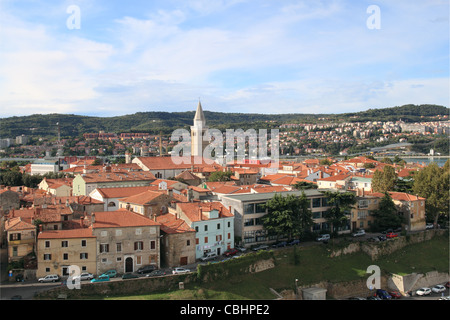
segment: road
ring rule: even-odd
[[[18,298],[20,295],[20,299],[27,300],[31,300],[37,292],[61,286],[61,282],[55,283],[43,283],[33,282],[21,282],[19,283],[15,282],[3,284],[0,284],[0,300],[10,300],[14,297]]]

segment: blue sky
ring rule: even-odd
[[[409,104],[438,104],[449,106],[449,0],[373,0],[369,1],[333,0],[193,0],[175,1],[47,0],[0,0],[0,103],[1,117],[39,113],[65,113],[85,115],[113,116],[145,111],[190,111],[195,109],[199,97],[205,110],[228,112],[259,113],[342,113]],[[67,9],[73,5],[79,9],[79,28],[68,28],[67,21],[72,21],[73,12]],[[379,21],[379,28],[371,29],[367,26],[373,16]],[[367,10],[372,5],[379,7],[379,16]]]

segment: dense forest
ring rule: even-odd
[[[0,118],[0,138],[14,137],[24,134],[30,136],[56,136],[58,131],[57,122],[59,125],[62,137],[75,137],[90,132],[98,132],[102,130],[106,132],[129,132],[170,133],[176,128],[188,128],[192,123],[195,112],[140,112],[128,115],[109,117],[97,117],[68,114],[35,114],[27,116]],[[285,123],[345,121],[349,122],[362,121],[396,121],[400,119],[406,122],[425,121],[435,120],[435,115],[448,115],[450,108],[437,105],[415,105],[411,104],[397,107],[375,109],[354,113],[330,114],[261,114],[227,113],[204,111],[208,126],[221,130],[228,128],[233,129],[241,128],[245,130],[249,128],[273,128]]]

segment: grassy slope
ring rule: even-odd
[[[292,248],[276,251],[277,267],[255,274],[204,284],[187,284],[186,289],[172,292],[139,296],[119,297],[110,299],[131,299],[135,300],[142,299],[148,300],[152,299],[187,299],[191,300],[212,299],[218,300],[249,299],[275,299],[274,295],[270,292],[269,287],[277,290],[294,289],[295,278],[299,280],[299,285],[316,283],[326,280],[333,282],[339,282],[355,280],[368,277],[366,271],[368,266],[374,264],[378,265],[384,273],[408,274],[413,272],[422,273],[432,271],[449,272],[449,244],[448,237],[437,237],[432,240],[418,244],[414,244],[376,261],[371,261],[367,255],[360,252],[332,259],[327,257],[327,247],[323,245],[296,249],[301,262],[295,266]]]

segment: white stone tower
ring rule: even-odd
[[[194,124],[191,128],[191,156],[198,157],[203,157],[203,152],[206,147],[209,143],[209,141],[203,141],[203,137],[206,131],[208,130],[200,101],[199,101],[194,119],[193,124]]]

